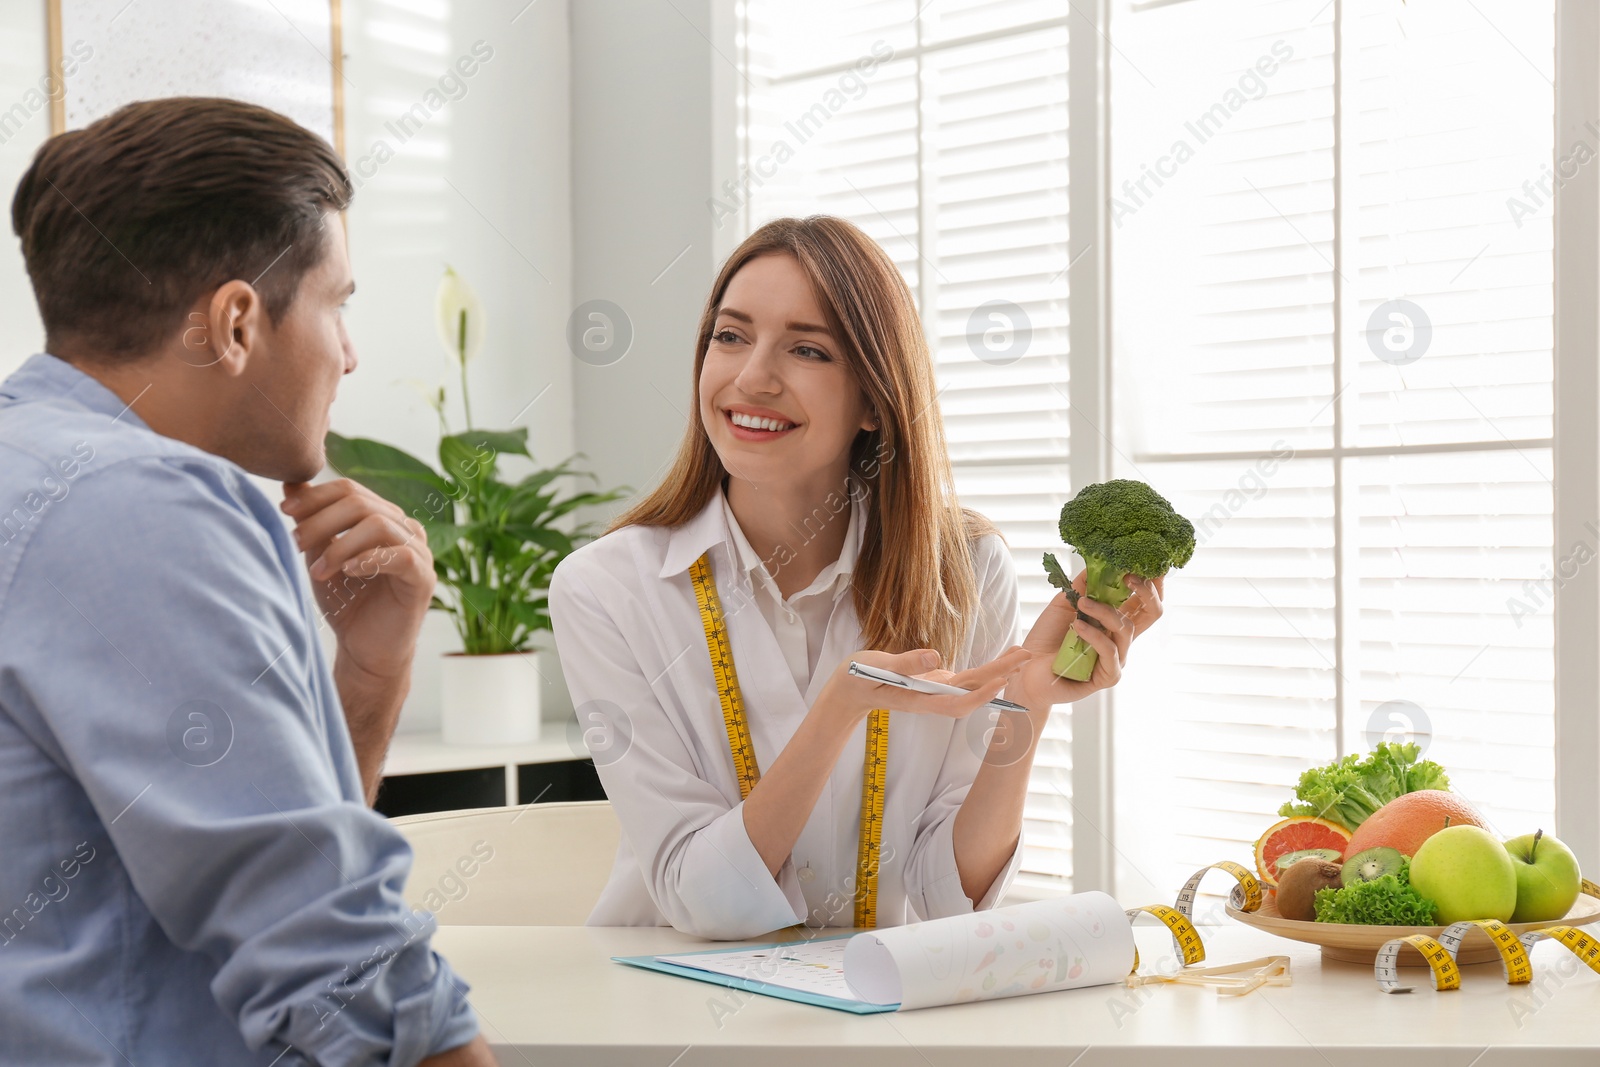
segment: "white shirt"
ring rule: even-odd
[[[759,768],[771,768],[837,665],[862,646],[852,596],[837,599],[804,690],[797,684],[779,641],[761,611],[744,610],[756,595],[747,570],[741,566],[724,502],[714,498],[693,518],[678,528],[632,526],[577,548],[553,573],[548,603],[565,678],[601,781],[623,828],[612,874],[588,920],[589,925],[668,925],[698,936],[725,940],[753,937],[802,922],[812,927],[852,925],[866,721],[856,726],[792,851],[774,879],[746,832],[739,790],[688,568],[708,549]],[[892,711],[876,921],[882,927],[986,909],[1003,895],[1020,863],[1021,842],[977,905],[962,890],[953,850],[953,821],[980,765],[990,717],[981,710],[964,719]],[[973,546],[982,609],[951,667],[957,670],[992,659],[1017,641],[1020,615],[1014,563],[1002,539],[990,534]]]
[[[795,533],[795,540],[803,542],[821,535],[827,522],[848,521],[848,525],[840,556],[824,567],[807,587],[784,599],[772,571],[781,572],[785,557],[774,556],[769,566],[749,543],[727,501],[725,492],[718,494],[740,563],[755,590],[755,601],[779,645],[798,690],[805,691],[816,668],[830,618],[841,598],[850,594],[853,570],[863,536],[865,501],[870,490],[859,477],[851,473],[849,496],[839,496],[814,512]]]

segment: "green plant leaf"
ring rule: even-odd
[[[457,579],[468,572],[466,559],[458,544],[453,544],[435,552],[430,546],[433,556],[436,575],[442,584],[453,588]]]
[[[447,478],[471,490],[489,480],[494,471],[496,456],[492,449],[481,450],[465,433],[441,437],[439,452],[441,466]]]
[[[328,464],[343,477],[348,477],[402,508],[406,513],[425,522],[442,506],[448,504],[451,491],[449,486],[432,468],[401,450],[379,442],[360,438],[346,438],[330,430],[324,438]]]
[[[469,444],[481,445],[498,453],[520,455],[532,458],[527,445],[528,428],[519,427],[511,430],[499,431],[477,429],[468,431],[458,436],[468,439]]]
[[[429,550],[437,560],[448,555],[453,550],[458,550],[460,541],[467,536],[468,528],[451,523],[425,524]]]
[[[616,490],[604,492],[592,492],[575,494],[554,505],[551,509],[546,521],[561,517],[579,507],[597,505],[624,498],[625,494]]]
[[[508,523],[535,525],[541,525],[555,495],[554,491],[547,493],[531,493],[523,496],[519,489],[511,498],[505,510],[505,518]]]
[[[530,630],[548,629],[552,626],[544,597],[536,600],[514,600],[510,605],[512,617],[518,622]]]
[[[455,585],[461,599],[463,612],[472,615],[490,615],[499,601],[502,591],[471,583],[460,582]]]
[[[531,542],[553,552],[565,555],[571,553],[574,548],[572,540],[565,532],[552,528],[532,525],[508,524],[505,528],[505,533],[524,542]]]
[[[560,464],[531,473],[514,486],[517,497],[527,493],[536,493],[555,478],[574,473],[567,468],[568,461],[564,461]]]

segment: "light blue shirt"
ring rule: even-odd
[[[366,805],[341,704],[316,632],[319,618],[299,556],[275,505],[231,462],[154,432],[109,389],[54,355],[37,354],[0,386],[0,1064],[94,1064],[148,1067],[320,1064],[405,1064],[468,1041],[478,1028],[463,983],[429,947],[435,921],[401,899],[412,852],[397,832]]]

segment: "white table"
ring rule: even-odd
[[[1100,1067],[1104,1065],[1328,1067],[1481,1067],[1600,1064],[1600,978],[1552,942],[1534,947],[1535,984],[1506,986],[1497,963],[1465,968],[1461,990],[1437,993],[1425,968],[1402,970],[1417,992],[1390,996],[1377,990],[1370,967],[1321,961],[1318,949],[1231,924],[1202,928],[1211,965],[1282,953],[1292,957],[1293,986],[1261,989],[1241,998],[1222,998],[1210,989],[1177,986],[1097,987],[973,1004],[862,1016],[752,994],[614,963],[608,957],[719,947],[665,928],[443,927],[434,944],[469,982],[484,1031],[504,1067],[591,1065],[623,1067],[790,1067],[967,1067]],[[1135,934],[1147,970],[1173,950],[1164,927],[1138,925]]]

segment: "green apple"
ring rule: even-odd
[[[1463,920],[1486,919],[1509,920],[1516,908],[1518,881],[1514,864],[1504,845],[1493,835],[1479,827],[1463,824],[1441,829],[1425,840],[1411,860],[1410,881],[1419,893],[1435,902],[1439,924],[1446,925]]]
[[[1520,923],[1550,921],[1564,917],[1577,899],[1582,884],[1578,860],[1568,847],[1553,836],[1546,837],[1540,829],[1533,834],[1523,835],[1506,841],[1504,847],[1512,858],[1517,880],[1517,899],[1512,921]]]

